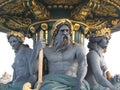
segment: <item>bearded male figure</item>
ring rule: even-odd
[[[85,50],[83,46],[75,43],[72,43],[71,37],[71,33],[73,29],[72,23],[67,19],[61,19],[57,21],[56,21],[54,25],[53,26],[54,33],[53,34],[53,42],[51,47],[45,47],[43,48],[44,54],[48,61],[48,64],[49,74],[44,76],[43,78],[43,82],[41,86],[40,90],[89,90],[89,86],[87,82],[83,80],[86,74],[87,70],[87,62],[85,56]],[[37,49],[38,50],[40,50],[42,47],[42,43],[44,42],[39,42]]]

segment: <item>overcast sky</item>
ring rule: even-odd
[[[109,43],[107,53],[106,51],[105,58],[106,62],[110,71],[111,71],[112,75],[116,74],[120,74],[120,68],[119,70],[120,66],[120,32],[115,32],[117,33],[112,34],[112,37]],[[0,41],[1,39],[0,44],[0,76],[5,72],[6,72],[12,75],[13,70],[12,70],[11,66],[14,60],[14,52],[9,44],[7,40],[6,35],[5,33],[0,33]],[[32,47],[32,42],[31,44],[32,40],[31,39],[27,39],[26,38],[25,43],[30,45],[31,49]]]

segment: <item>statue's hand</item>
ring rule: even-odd
[[[42,48],[44,48],[46,47],[46,44],[45,39],[41,39],[40,42],[41,40]]]
[[[100,0],[91,0],[89,4],[90,7],[94,9],[97,8],[101,7],[100,6]]]
[[[35,48],[39,51],[47,46],[46,45],[45,39],[40,39],[42,40],[39,40],[36,44]]]

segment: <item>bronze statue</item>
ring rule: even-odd
[[[24,35],[22,33],[13,31],[11,33],[10,31],[7,35],[8,41],[10,44],[12,48],[15,52],[15,57],[14,62],[12,66],[13,70],[14,70],[13,73],[13,77],[12,81],[6,84],[0,84],[0,90],[22,90],[23,86],[24,83],[29,82],[33,85],[35,84],[33,83],[35,83],[37,79],[36,75],[32,73],[31,63],[29,62],[32,62],[33,59],[32,58],[33,50],[31,48],[30,49],[28,45],[23,44],[23,43],[25,39]]]
[[[43,77],[43,82],[42,82],[40,90],[75,90],[89,90],[89,86],[87,82],[83,80],[86,74],[87,70],[87,62],[85,53],[85,49],[83,46],[72,42],[71,37],[71,33],[73,29],[73,26],[70,20],[66,19],[59,19],[61,20],[57,20],[53,26],[52,30],[54,31],[53,36],[52,46],[48,47],[47,46],[43,48],[44,55],[48,61],[48,65],[49,73]],[[41,50],[43,42],[42,39],[38,44],[37,50]],[[33,65],[35,65],[34,63]]]
[[[113,78],[112,77],[108,71],[106,70],[108,69],[105,62],[103,54],[105,51],[107,47],[110,37],[110,31],[109,29],[106,29],[102,30],[98,32],[89,38],[89,42],[88,45],[89,51],[87,55],[88,69],[88,71],[86,76],[86,80],[87,80],[90,86],[90,90],[117,90],[112,84],[109,80],[111,79],[109,78]]]

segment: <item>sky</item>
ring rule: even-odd
[[[116,32],[112,34],[112,38],[110,39],[107,51],[104,56],[105,56],[105,60],[109,70],[110,71],[112,75],[119,74],[120,74],[120,68],[119,70],[120,66],[120,31],[118,32]],[[0,31],[0,41],[1,39],[0,44],[0,78],[4,72],[8,72],[7,73],[12,75],[13,71],[12,67],[10,66],[13,64],[14,60],[14,52],[11,47],[9,43],[8,42],[7,37],[6,39],[6,35],[5,33],[1,33]],[[30,39],[26,38],[24,43],[26,44],[30,44],[29,45],[32,49],[32,39]],[[85,45],[85,46],[87,50],[87,41]]]

